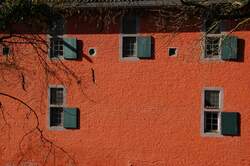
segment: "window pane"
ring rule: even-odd
[[[137,32],[136,17],[134,16],[125,16],[123,17],[122,28],[122,32],[125,34],[136,34]]]
[[[217,123],[217,117],[213,119],[212,118],[212,123],[215,124]]]
[[[63,105],[63,100],[64,96],[63,95],[63,88],[50,88],[50,104],[57,105]]]
[[[220,91],[212,90],[206,90],[205,93],[205,108],[208,109],[219,109],[219,102],[220,96],[219,98],[220,94]]]
[[[52,37],[54,38],[50,38],[50,58],[59,57],[64,55],[58,52],[63,52],[63,39],[58,37]]]
[[[65,22],[63,17],[59,15],[54,15],[52,19],[54,19],[50,22],[49,23],[49,34],[54,35],[63,35],[64,31],[64,22]]]
[[[63,51],[58,51],[58,56],[63,56]]]
[[[136,56],[136,37],[123,37],[123,57],[132,57]]]
[[[63,118],[63,108],[61,107],[51,107],[50,110],[50,126],[62,126]]]
[[[212,130],[217,130],[218,127],[217,124],[215,125],[216,124],[212,125]]]
[[[2,49],[3,55],[9,55],[10,50],[9,47],[3,47],[3,51]]]
[[[204,112],[204,132],[210,132],[214,133],[218,132],[218,124],[219,112],[206,112],[208,111]]]
[[[206,26],[205,24],[206,28],[206,33],[209,34],[220,34],[221,32],[221,27],[220,29],[221,23],[220,21],[208,20],[206,22]]]
[[[63,42],[60,46],[59,44],[59,50],[63,50]]]
[[[216,36],[210,37],[206,36],[206,47],[205,45],[206,49],[205,47],[206,51],[205,58],[214,58],[219,57],[220,51],[220,42],[221,38],[220,36]]]

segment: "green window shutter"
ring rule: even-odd
[[[76,38],[63,38],[63,55],[65,59],[77,59],[77,42]]]
[[[233,36],[227,36],[224,38],[222,38],[221,49],[221,55],[223,60],[237,60],[237,37]]]
[[[78,113],[77,108],[64,108],[64,119],[63,124],[64,128],[71,128],[76,129],[78,126]]]
[[[146,36],[141,37],[137,37],[137,57],[142,58],[151,58],[152,54],[151,56],[152,52],[151,47],[151,36]]]
[[[221,123],[222,135],[230,135],[235,136],[239,135],[239,120],[240,116],[239,113],[235,112],[221,112]]]

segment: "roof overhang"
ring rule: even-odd
[[[180,0],[32,0],[33,3],[45,3],[49,5],[62,6],[66,8],[74,7],[87,8],[109,7],[157,7],[166,6],[164,7],[171,6],[183,6],[187,3],[194,4],[198,4],[206,6],[215,4],[228,3],[229,3],[229,0],[183,0],[185,3],[184,3]]]

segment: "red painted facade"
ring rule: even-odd
[[[244,59],[240,61],[228,61],[218,60],[210,61],[202,59],[202,42],[203,34],[200,27],[186,27],[174,33],[172,26],[164,32],[158,31],[154,24],[153,18],[144,16],[140,18],[139,35],[151,35],[154,41],[154,58],[150,59],[128,60],[120,58],[120,25],[118,20],[102,33],[96,30],[96,23],[85,22],[80,19],[69,19],[66,24],[67,37],[76,37],[82,46],[81,54],[81,60],[50,60],[47,54],[40,51],[39,57],[30,44],[16,44],[11,51],[16,56],[1,57],[1,74],[0,91],[14,96],[28,104],[29,108],[15,99],[5,96],[0,96],[1,104],[0,165],[6,166],[22,164],[66,166],[70,166],[76,164],[80,166],[182,166],[246,166],[250,165],[250,152],[248,147],[250,143],[250,107],[249,103],[250,81],[250,60],[248,56],[250,33],[247,29],[241,29],[232,33],[244,41]],[[237,112],[241,113],[240,136],[222,136],[210,137],[201,135],[202,92],[205,87],[215,87],[223,89],[223,112]],[[48,126],[48,85],[63,85],[66,89],[66,107],[79,107],[80,115],[80,125],[79,129],[50,130]],[[177,57],[168,57],[167,52],[168,47],[178,47]],[[88,51],[90,47],[95,47],[97,52],[94,57],[88,56]],[[50,72],[45,71],[46,66],[43,59],[49,64]],[[40,132],[36,127],[37,120],[33,110],[37,114]],[[41,38],[46,40],[47,35],[41,34]],[[95,82],[93,82],[92,70],[95,74]],[[46,50],[46,46],[37,44]],[[21,78],[25,74],[25,81]],[[42,133],[45,138],[41,137]]]

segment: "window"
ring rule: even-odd
[[[96,54],[96,48],[89,48],[88,51],[88,55],[91,56],[95,56]]]
[[[122,53],[122,57],[136,57],[137,41],[136,43],[137,33],[137,27],[138,21],[136,16],[124,16],[122,19]]]
[[[52,19],[51,21],[50,19],[48,30],[49,36],[48,34],[49,40],[49,58],[54,59],[62,59],[62,58],[70,60],[76,60],[77,58],[77,39],[75,38],[67,38],[63,36],[65,31],[64,26],[65,21],[63,17],[60,15],[54,15]]]
[[[218,126],[219,128],[218,124],[219,122],[218,120],[219,116],[219,112],[212,112],[206,111],[205,113],[204,111],[205,117],[205,128],[204,132],[207,133],[211,132],[212,133],[218,133]]]
[[[6,56],[6,57],[10,55],[11,55],[11,51],[12,51],[11,47],[7,45],[0,45],[0,55],[2,56]]]
[[[49,40],[50,40],[49,45],[49,57],[52,59],[62,59],[62,58],[70,60],[76,60],[78,56],[76,55],[78,54],[77,47],[77,39],[75,38],[56,37],[55,37],[50,37]]]
[[[137,33],[138,31],[138,17],[133,15],[126,15],[128,16],[124,16],[122,19],[122,33],[125,34],[131,34],[133,35]]]
[[[50,39],[50,58],[62,58],[63,56],[63,39],[59,37],[53,37],[51,38]]]
[[[216,90],[206,90],[205,93],[205,109],[219,109],[219,105],[220,91]]]
[[[51,19],[49,23],[48,32],[51,36],[56,36],[63,35],[64,33],[64,27],[65,21],[63,16],[59,15],[55,14],[57,15],[53,15],[53,17],[51,17]]]
[[[64,100],[65,94],[64,96],[65,90],[63,87],[50,87],[49,90],[49,105],[50,123],[50,127],[62,127],[63,125],[63,111],[65,99]]]
[[[222,100],[221,102],[222,91],[217,89],[206,89],[205,91],[204,89],[203,102],[203,113],[204,119],[203,118],[204,125],[203,123],[204,130],[202,131],[206,134],[209,133],[216,134],[220,134],[220,123]]]
[[[205,58],[219,58],[220,56],[220,47],[221,37],[216,35],[214,36],[209,36],[209,34],[206,38],[206,53]]]
[[[170,47],[172,48],[168,48],[168,54],[170,57],[175,56],[177,56],[177,48],[176,48]]]
[[[224,21],[215,21],[207,20],[205,23],[205,32],[204,57],[206,59],[213,59],[232,60],[236,60],[239,58],[238,53],[238,38],[235,36],[230,35],[224,33],[222,27],[226,27],[228,22]]]
[[[49,24],[49,32],[50,36],[49,41],[49,56],[51,59],[60,58],[60,59],[63,58],[63,37],[62,37],[64,30],[64,20],[62,16],[58,15],[55,16],[55,18],[53,18]]]
[[[124,16],[122,20],[122,25],[121,44],[121,57],[124,58],[133,58],[131,59],[137,58],[135,59],[142,58],[151,58],[152,53],[151,52],[151,36],[140,36],[137,34],[138,30],[138,18],[135,16]]]
[[[205,53],[204,58],[211,59],[219,59],[221,55],[221,49],[220,49],[222,37],[221,28],[221,23],[219,21],[215,22],[210,21],[206,21],[206,26],[205,24],[206,29],[205,40]]]
[[[8,56],[10,53],[10,48],[5,46],[4,48],[3,46],[2,52],[4,56]]]
[[[77,108],[71,108],[65,107],[65,88],[61,85],[56,85],[58,86],[53,86],[49,87],[49,127],[52,129],[64,129],[62,128],[69,129],[75,129],[79,127],[78,123],[79,121],[78,116],[79,118],[79,113]]]
[[[136,57],[136,49],[137,48],[136,41],[136,37],[123,37],[123,57]]]
[[[225,135],[235,136],[239,136],[240,132],[240,114],[237,112],[223,112],[222,109],[223,102],[222,100],[223,96],[223,92],[222,89],[216,88],[207,88],[203,91],[202,112],[202,133],[206,135],[222,135],[227,136]]]

